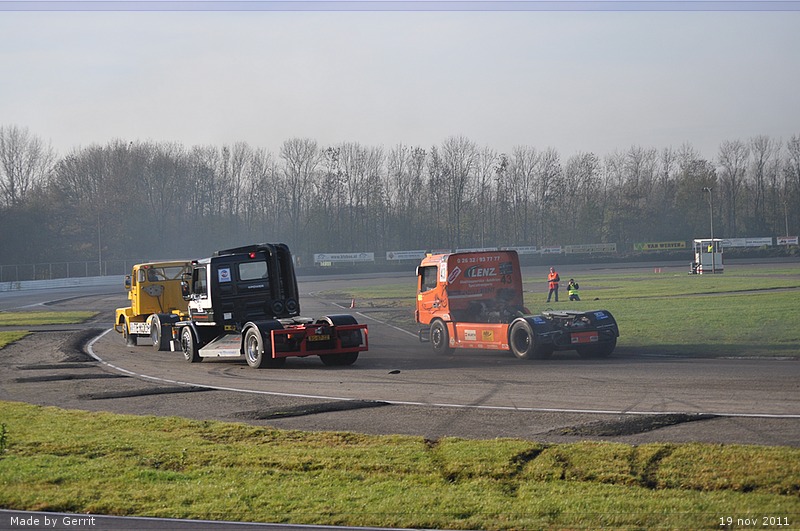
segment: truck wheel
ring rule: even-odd
[[[349,353],[332,354],[326,355],[321,355],[320,358],[325,365],[332,366],[343,366],[352,365],[357,360],[359,353],[355,352]]]
[[[171,334],[170,325],[166,323],[162,323],[160,318],[156,315],[154,315],[151,320],[150,335],[153,347],[157,351],[164,351],[169,350],[169,342]]]
[[[596,345],[581,347],[577,349],[578,354],[583,358],[591,359],[604,358],[608,357],[614,350],[616,346],[616,337],[610,341]]]
[[[126,320],[122,322],[123,328],[123,337],[127,346],[137,346],[137,337],[131,334],[129,330],[129,324]]]
[[[520,320],[513,323],[509,335],[509,339],[510,347],[514,355],[520,359],[545,359],[551,356],[553,352],[553,347],[545,345],[537,345],[535,341],[535,336],[529,322]]]
[[[181,335],[181,347],[185,360],[191,363],[195,363],[201,360],[193,333],[190,327],[187,326],[183,328]]]
[[[434,352],[441,355],[448,355],[453,353],[454,349],[449,344],[449,335],[447,327],[443,321],[438,319],[431,324],[430,331],[430,339]]]
[[[272,358],[267,356],[266,351],[269,343],[264,340],[261,333],[257,328],[253,327],[248,329],[245,335],[244,342],[244,355],[249,366],[253,368],[276,368],[285,364],[286,357]]]

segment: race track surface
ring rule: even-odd
[[[800,362],[794,359],[714,359],[658,356],[642,357],[621,342],[614,354],[606,360],[584,360],[572,352],[557,353],[549,360],[523,362],[504,352],[458,351],[450,356],[435,356],[428,345],[420,343],[413,328],[394,326],[384,309],[349,307],[350,302],[314,296],[321,292],[342,291],[349,286],[398,281],[378,275],[346,278],[300,278],[302,315],[314,317],[337,313],[350,313],[369,326],[370,349],[351,367],[327,367],[317,357],[289,358],[284,368],[255,370],[238,360],[209,361],[189,365],[178,352],[155,352],[151,346],[126,347],[120,335],[110,330],[114,307],[125,306],[125,293],[76,292],[37,295],[43,300],[56,296],[51,308],[96,310],[101,313],[93,323],[40,331],[0,351],[0,399],[80,409],[236,421],[287,429],[352,431],[378,434],[401,433],[436,439],[446,436],[470,438],[516,437],[545,442],[566,442],[594,439],[640,444],[650,442],[709,442],[800,446]]]

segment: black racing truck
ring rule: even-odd
[[[325,365],[351,365],[357,360],[359,352],[368,350],[368,325],[358,324],[352,315],[329,315],[317,319],[301,317],[297,284],[291,252],[285,244],[262,243],[218,251],[212,257],[191,261],[191,270],[182,284],[182,295],[188,302],[188,318],[174,324],[172,349],[182,351],[186,360],[193,363],[207,357],[244,358],[251,368],[282,367],[287,357],[318,355]]]

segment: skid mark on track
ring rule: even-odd
[[[296,406],[273,408],[261,410],[249,411],[234,414],[235,418],[251,420],[267,420],[294,417],[341,411],[345,411],[369,408],[381,407],[391,405],[386,402],[362,400],[351,400],[347,401],[342,401],[304,404]]]
[[[163,386],[165,387],[145,388],[133,389],[118,391],[101,392],[84,394],[77,397],[81,399],[92,400],[115,399],[157,395],[186,393],[210,391],[212,389],[192,386]]]

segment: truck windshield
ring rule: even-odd
[[[438,269],[436,266],[429,266],[421,268],[420,275],[422,279],[420,290],[422,292],[430,290],[436,287],[437,283],[437,279]]]

